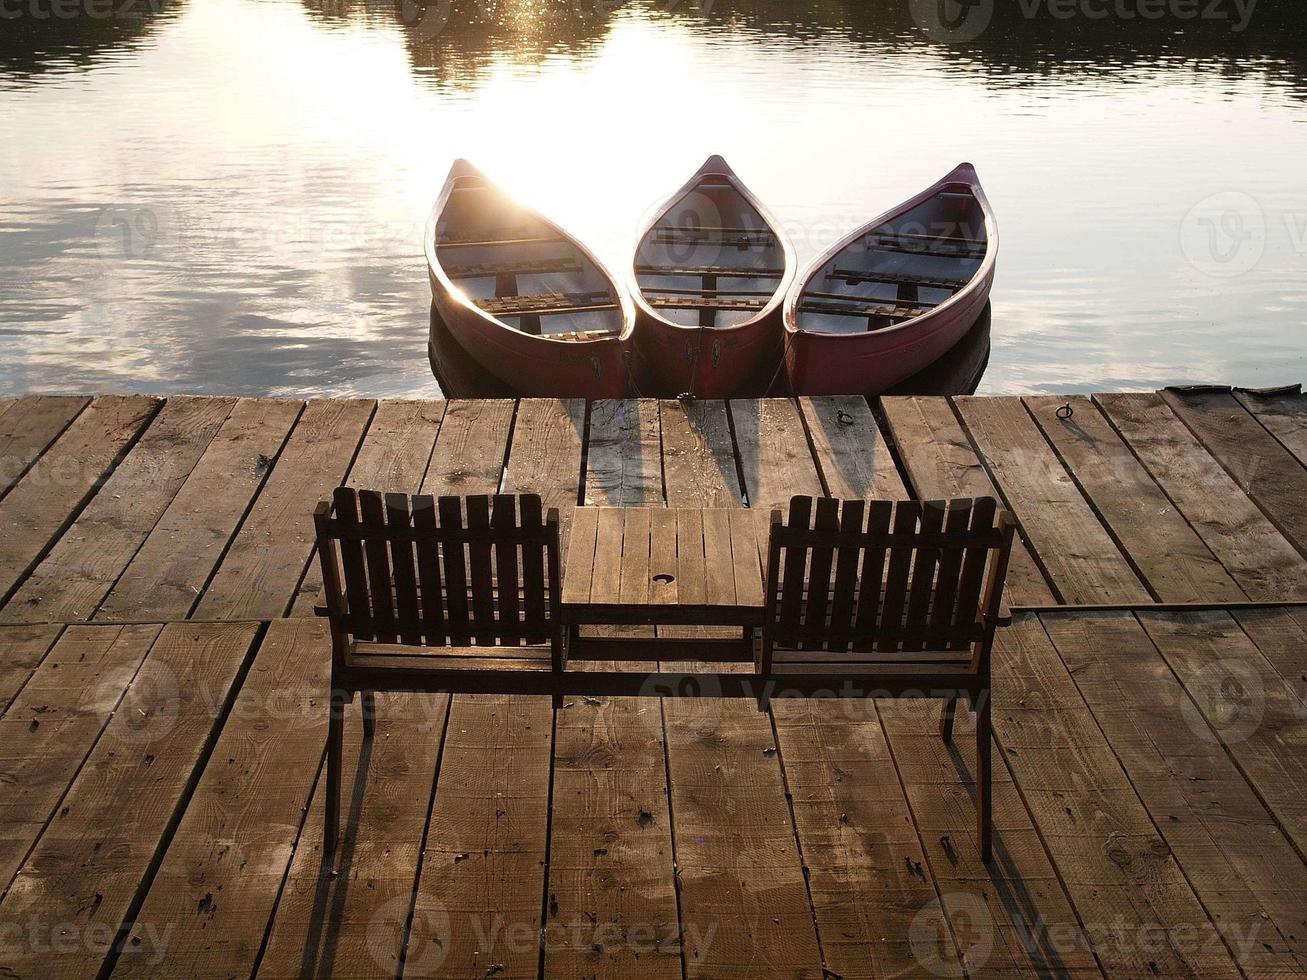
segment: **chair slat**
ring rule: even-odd
[[[883,574],[886,552],[884,547],[868,546],[865,550],[859,588],[855,626],[859,631],[869,631],[876,627],[880,620],[880,604],[883,586]],[[868,506],[867,531],[868,535],[881,534],[889,531],[894,506],[889,501],[872,501]]]
[[[390,556],[397,618],[404,621],[419,621],[417,579],[413,543],[391,539]],[[384,499],[387,525],[391,528],[411,526],[410,499],[408,495],[400,493],[386,493]],[[423,633],[410,631],[401,634],[401,641],[406,644],[419,644],[423,642]]]
[[[893,547],[890,551],[888,570],[885,582],[885,594],[879,633],[881,638],[876,644],[876,650],[890,650],[897,649],[904,616],[904,610],[914,549],[907,545]],[[922,513],[922,504],[917,501],[902,501],[896,504],[893,521],[893,528],[896,533],[909,534],[916,529]]]
[[[954,623],[955,609],[962,563],[974,501],[970,499],[958,499],[950,502],[944,529],[946,537],[957,539],[956,545],[941,548],[939,558],[936,591],[930,614],[930,624],[935,627],[948,627]]]
[[[394,620],[393,587],[391,578],[390,555],[385,540],[378,537],[365,540],[364,547],[369,583],[369,592],[372,614],[377,620]],[[381,493],[365,490],[358,493],[362,527],[369,531],[384,532],[386,522],[385,505]],[[396,639],[394,634],[377,632],[377,641],[381,643],[393,643]]]
[[[524,542],[521,554],[521,566],[523,590],[523,619],[529,627],[546,622],[545,545]],[[538,529],[544,526],[541,497],[531,494],[520,497],[520,526],[524,529]],[[528,644],[545,642],[548,638],[542,624],[540,633],[529,632],[526,640]]]
[[[424,635],[428,644],[441,645],[446,641],[446,631],[442,600],[442,580],[439,557],[439,546],[434,542],[416,544],[418,577],[420,586],[420,601]],[[436,518],[436,501],[430,496],[412,497],[411,511],[412,522],[415,528],[425,531],[435,531],[437,527]]]
[[[442,567],[446,590],[446,617],[451,643],[455,645],[467,645],[471,637],[467,584],[466,553],[463,541],[445,541],[442,547]],[[463,527],[462,503],[459,497],[447,496],[439,498],[438,509],[441,527]]]
[[[804,582],[808,555],[807,547],[786,547],[783,557],[783,580],[781,586],[780,610],[778,632],[784,635],[791,635],[800,631],[803,605]],[[791,501],[786,524],[789,528],[809,529],[813,501],[812,497],[794,496]]]
[[[468,557],[471,592],[472,631],[477,643],[493,643],[495,638],[494,591],[494,582],[490,528],[490,498],[483,495],[468,497],[465,505],[467,526],[472,533],[468,543]]]
[[[988,548],[972,545],[965,550],[959,584],[954,623],[958,625],[975,622],[980,612],[980,597],[990,553]],[[992,527],[998,505],[993,497],[985,497],[976,500],[971,513],[971,529]],[[965,644],[957,644],[955,648],[960,648]]]
[[[371,612],[362,542],[355,540],[342,540],[340,544],[342,568],[345,580],[347,607],[352,616],[367,618]],[[359,526],[359,520],[357,492],[351,488],[339,487],[333,493],[333,503],[337,522],[347,526]],[[359,633],[357,638],[365,640],[376,639],[372,634]]]
[[[843,503],[839,524],[841,537],[845,541],[838,547],[831,598],[829,635],[827,645],[832,650],[841,650],[848,646],[850,630],[854,622],[855,598],[858,585],[858,568],[862,550],[860,540],[866,509],[866,502],[862,500],[848,500]]]
[[[499,604],[499,630],[514,631],[520,626],[518,545],[514,542],[496,540],[494,547],[496,588]],[[493,502],[492,524],[496,532],[514,530],[517,526],[516,501],[512,495],[496,495]]]
[[[822,545],[812,548],[811,552],[807,599],[805,605],[803,631],[805,645],[821,646],[827,641],[827,616],[831,574],[834,556],[833,548]],[[831,497],[816,499],[814,529],[835,532],[839,531],[839,502]]]
[[[904,625],[905,629],[927,624],[933,595],[933,587],[940,549],[935,546],[922,546],[916,551]],[[929,501],[922,504],[920,531],[923,535],[939,533],[942,529],[948,504],[944,501]],[[919,650],[924,647],[921,643],[904,639],[900,647],[905,650]]]

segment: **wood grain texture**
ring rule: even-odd
[[[880,401],[889,429],[917,496],[924,500],[991,496],[998,497],[998,493],[945,398],[891,397]],[[1053,603],[1055,598],[1024,540],[1018,537],[1014,542],[1005,595],[1009,602],[1034,605]]]
[[[1232,478],[1302,554],[1307,555],[1307,463],[1298,459],[1229,393],[1212,391],[1186,392],[1167,390],[1162,393],[1163,399],[1221,464]]]
[[[165,845],[187,788],[203,759],[256,633],[256,624],[171,624],[163,628],[122,701],[0,905],[0,923],[14,928],[34,917],[51,923],[50,950],[29,948],[4,954],[3,968],[12,976],[94,976],[111,951],[112,944]],[[158,961],[169,954],[168,944],[153,933],[147,946],[128,947],[128,957]]]
[[[312,508],[344,479],[373,411],[373,402],[357,400],[314,400],[306,406],[258,496],[196,608],[194,616],[207,619],[273,619],[284,615],[290,606],[313,549]]]
[[[888,445],[865,398],[860,397],[803,397],[798,402],[827,494],[837,499],[904,499],[907,495]]]
[[[0,612],[1,622],[79,621],[89,620],[169,506],[233,408],[235,399],[179,396],[169,399],[131,450],[84,509]]]
[[[1144,465],[1249,598],[1259,601],[1307,598],[1307,564],[1291,543],[1281,534],[1157,394],[1099,394],[1093,398]]]
[[[1227,602],[1247,599],[1243,592],[1088,397],[1045,396],[1022,399],[1035,420],[1070,471],[1078,485],[1157,597],[1164,602]],[[1064,421],[1056,417],[1060,406],[1071,404],[1075,415]]]
[[[1249,609],[1232,611],[1231,615],[1281,677],[1294,691],[1299,700],[1307,704],[1307,607],[1288,607],[1276,609]]]
[[[288,619],[271,623],[129,933],[126,947],[141,947],[167,936],[167,957],[155,964],[151,957],[122,955],[114,976],[153,978],[222,978],[251,974],[294,850],[323,755],[327,723],[329,640],[324,622]]]
[[[1307,466],[1307,395],[1299,389],[1271,393],[1243,390],[1235,390],[1234,397],[1303,464]]]
[[[95,615],[98,620],[175,620],[187,618],[268,474],[304,405],[297,401],[240,398]]]
[[[87,405],[91,399],[84,396],[59,396],[29,395],[19,399],[11,399],[0,418],[0,499],[4,496]]]
[[[1150,602],[1151,597],[1047,443],[1018,398],[956,398],[958,412],[1000,486],[1003,496],[1019,521],[1026,537],[1066,603]]]
[[[0,533],[4,534],[5,546],[0,552],[0,597],[6,597],[45,554],[97,490],[123,454],[149,422],[162,402],[144,396],[101,396],[94,399],[0,502]]]
[[[663,400],[658,405],[662,432],[664,480],[669,506],[725,507],[741,505],[743,498],[732,443],[730,424],[725,403],[717,400],[702,400],[684,403],[676,400]]]
[[[62,626],[56,625],[16,626],[0,628],[0,716],[4,715],[16,695],[39,665],[60,634]]]

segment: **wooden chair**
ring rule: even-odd
[[[544,516],[539,495],[508,496],[432,497],[338,488],[332,502],[321,501],[314,514],[325,601],[315,612],[330,618],[332,649],[325,841],[330,854],[338,837],[344,708],[361,691],[365,738],[374,732],[374,691],[512,691],[514,675],[562,671],[564,641],[560,611],[559,514],[553,508]]]
[[[785,690],[787,677],[805,690],[817,682],[828,682],[833,692],[851,685],[865,696],[937,696],[945,699],[940,725],[942,738],[950,740],[958,697],[966,695],[976,712],[978,829],[984,861],[991,857],[990,659],[995,629],[1003,619],[1002,595],[1015,524],[992,498],[924,502],[844,501],[795,496],[784,519],[779,510],[772,512],[765,592],[765,621],[757,654],[757,671],[769,690]]]

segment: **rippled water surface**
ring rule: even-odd
[[[1264,0],[1244,24],[1232,0],[1225,20],[1055,18],[1036,2],[1010,6],[971,41],[932,23],[917,0],[700,3],[487,0],[419,5],[358,0],[93,0],[80,17],[42,17],[51,0],[8,0],[0,24],[0,390],[107,390],[398,395],[437,395],[426,355],[429,299],[420,230],[452,157],[466,155],[524,200],[559,219],[618,267],[625,262],[639,218],[713,152],[723,153],[789,228],[803,259],[968,158],[977,166],[998,214],[1002,236],[985,393],[1131,388],[1197,380],[1272,386],[1307,377],[1307,12]]]

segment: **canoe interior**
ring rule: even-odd
[[[826,263],[805,283],[797,309],[797,326],[804,332],[849,334],[878,331],[923,316],[966,287],[978,272],[988,248],[984,211],[970,187],[965,184],[947,184],[922,203],[862,233]]]
[[[636,280],[645,301],[665,319],[682,326],[720,328],[736,326],[755,318],[773,297],[785,273],[786,255],[778,236],[754,206],[730,182],[710,175],[670,206],[651,227],[637,248],[635,259]]]
[[[512,329],[557,340],[587,340],[620,335],[624,325],[623,313],[613,283],[573,240],[478,176],[458,179],[436,225],[437,257],[448,278],[484,311]]]

